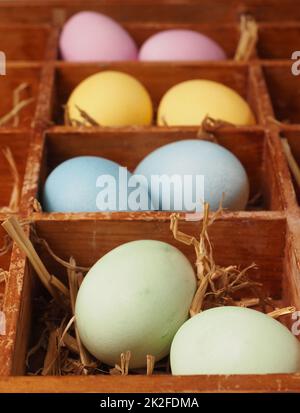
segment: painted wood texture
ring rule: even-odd
[[[219,1],[217,7],[211,7],[211,0],[195,1],[122,0],[80,1],[20,1],[13,3],[2,0],[0,8],[0,28],[1,46],[7,54],[7,77],[0,77],[0,117],[12,109],[14,89],[22,82],[29,84],[22,98],[34,97],[34,101],[20,114],[18,127],[11,122],[0,128],[0,150],[9,146],[18,165],[22,187],[18,216],[27,221],[25,228],[29,235],[32,226],[46,239],[57,254],[66,259],[72,254],[81,265],[92,265],[101,255],[123,242],[147,237],[164,240],[178,246],[193,263],[193,251],[174,241],[169,230],[169,213],[125,213],[49,214],[33,211],[33,199],[39,197],[39,192],[48,173],[63,160],[80,155],[98,155],[107,157],[131,169],[150,151],[169,142],[197,137],[198,128],[159,127],[122,128],[118,129],[95,127],[87,129],[63,126],[63,107],[72,89],[88,75],[109,68],[127,72],[139,79],[148,88],[155,107],[166,90],[180,81],[201,77],[222,82],[236,90],[249,102],[257,117],[257,126],[226,128],[216,131],[216,140],[233,152],[243,163],[249,176],[252,197],[260,195],[258,204],[237,212],[225,211],[211,229],[215,257],[219,263],[245,266],[255,261],[259,268],[250,275],[263,283],[265,291],[276,299],[279,305],[294,305],[300,311],[300,194],[290,174],[282,149],[280,136],[287,137],[296,158],[300,164],[300,123],[299,78],[291,76],[291,52],[299,48],[300,20],[300,5],[291,0]],[[6,336],[0,336],[0,392],[43,392],[159,392],[300,391],[300,375],[211,376],[173,377],[169,375],[116,377],[98,376],[80,377],[25,377],[25,358],[33,332],[35,311],[32,304],[41,290],[30,265],[18,248],[14,245],[12,250],[0,258],[0,267],[9,273],[3,300],[2,308],[7,318]],[[259,38],[254,58],[245,63],[238,63],[230,59],[224,62],[154,63],[133,62],[80,64],[59,61],[58,41],[61,21],[77,11],[86,8],[101,11],[121,21],[139,45],[152,34],[167,28],[179,27],[193,29],[207,34],[221,43],[232,59],[238,40],[238,16],[243,12],[253,13],[259,23]],[[0,151],[0,207],[8,205],[11,188],[9,170]],[[49,270],[64,280],[65,273],[43,250],[38,249]],[[199,228],[199,222],[185,222],[182,217],[182,229],[196,235]],[[4,231],[0,229],[0,247],[5,242]],[[10,215],[0,212],[0,223]]]

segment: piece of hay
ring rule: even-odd
[[[28,105],[34,101],[34,98],[32,97],[26,99],[20,100],[20,98],[21,92],[28,88],[30,86],[26,83],[21,83],[13,92],[13,108],[7,113],[1,117],[0,118],[0,126],[4,126],[5,125],[12,120],[13,120],[13,126],[19,126],[19,114],[21,110],[28,106]]]
[[[75,126],[100,126],[100,124],[96,121],[85,111],[77,105],[75,105],[75,106],[84,122],[82,122],[76,119],[71,119],[70,114],[69,108],[66,104],[65,108],[64,117],[65,123],[66,125]]]
[[[0,208],[1,213],[2,212],[16,212],[18,211],[21,194],[21,182],[15,160],[11,151],[9,147],[6,147],[6,148],[2,150],[4,156],[9,166],[13,182],[13,185],[10,198],[9,205],[5,207]]]
[[[57,278],[49,273],[46,268],[36,251],[32,243],[25,233],[21,225],[16,218],[13,216],[3,222],[2,226],[13,240],[14,240],[20,249],[24,252],[34,268],[42,283],[51,295],[55,298],[57,302],[63,306],[65,306],[65,299],[62,299],[62,295],[68,298],[69,292],[65,285]]]
[[[250,280],[247,276],[247,272],[251,269],[256,268],[255,263],[242,270],[235,265],[224,267],[216,264],[214,260],[212,246],[208,234],[208,228],[220,215],[222,211],[222,206],[210,218],[209,211],[209,205],[205,202],[202,223],[202,227],[200,233],[199,240],[178,230],[179,214],[172,214],[170,218],[170,228],[175,239],[187,245],[193,246],[196,254],[196,264],[197,288],[190,310],[190,316],[192,317],[205,309],[222,305],[235,305],[235,296],[237,291],[244,289],[253,289],[261,286],[261,284]],[[252,299],[248,303],[253,303]],[[257,296],[252,298],[259,298]]]
[[[253,55],[255,51],[256,45],[258,38],[258,27],[257,23],[254,18],[250,15],[243,14],[240,18],[240,37],[237,48],[235,53],[234,60],[239,61],[248,61]]]
[[[147,376],[149,376],[153,374],[153,372],[155,364],[155,356],[149,354],[146,356],[147,362],[147,373],[146,371]]]
[[[121,353],[120,360],[120,365],[116,364],[114,368],[112,369],[110,369],[109,373],[112,375],[128,375],[129,369],[129,365],[131,356],[131,352],[129,351],[124,352],[126,353]]]
[[[298,164],[292,153],[290,146],[287,139],[285,138],[281,138],[281,140],[283,148],[289,167],[296,182],[299,188],[300,188],[300,169]]]

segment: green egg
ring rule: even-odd
[[[172,340],[179,327],[187,320],[190,306],[196,289],[196,280],[194,270],[187,258],[176,248],[166,243],[152,240],[140,240],[124,244],[114,249],[100,259],[91,269],[86,276],[79,290],[76,303],[75,315],[80,337],[84,345],[96,358],[105,363],[112,366],[120,362],[120,353],[131,350],[130,368],[137,368],[146,366],[146,354],[154,355],[157,361],[164,357],[169,353]]]
[[[175,336],[171,348],[171,367],[173,375],[222,374],[256,374],[289,373],[300,371],[300,343],[292,333],[280,322],[261,312],[246,308],[228,306],[215,308],[204,311],[184,323]]]

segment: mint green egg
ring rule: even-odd
[[[130,368],[138,368],[146,366],[146,354],[154,355],[157,361],[168,355],[173,337],[182,324],[187,320],[190,306],[196,289],[196,280],[193,268],[187,258],[176,248],[166,243],[152,240],[140,240],[123,244],[103,256],[90,270],[84,279],[77,296],[75,312],[77,326],[81,340],[90,353],[103,362],[112,366],[120,362],[120,353],[131,350]]]
[[[172,373],[176,375],[219,374],[256,374],[289,373],[300,371],[300,343],[290,331],[280,322],[261,312],[246,308],[228,306],[215,308],[204,311],[185,322],[176,334],[172,343],[170,357]]]

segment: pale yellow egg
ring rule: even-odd
[[[69,98],[66,108],[65,119],[66,123],[74,125],[79,123],[87,126],[91,126],[95,123],[101,126],[119,126],[142,125],[147,125],[151,124],[153,111],[150,97],[144,86],[137,80],[128,74],[116,71],[104,71],[95,74],[82,81],[73,91]]]
[[[183,82],[174,86],[165,93],[159,105],[157,123],[159,125],[168,125],[172,126],[179,125],[191,126],[195,125],[199,126],[205,117],[209,116],[215,119],[222,120],[237,125],[252,125],[256,123],[254,115],[248,103],[234,90],[222,84],[213,81],[196,79]]]

